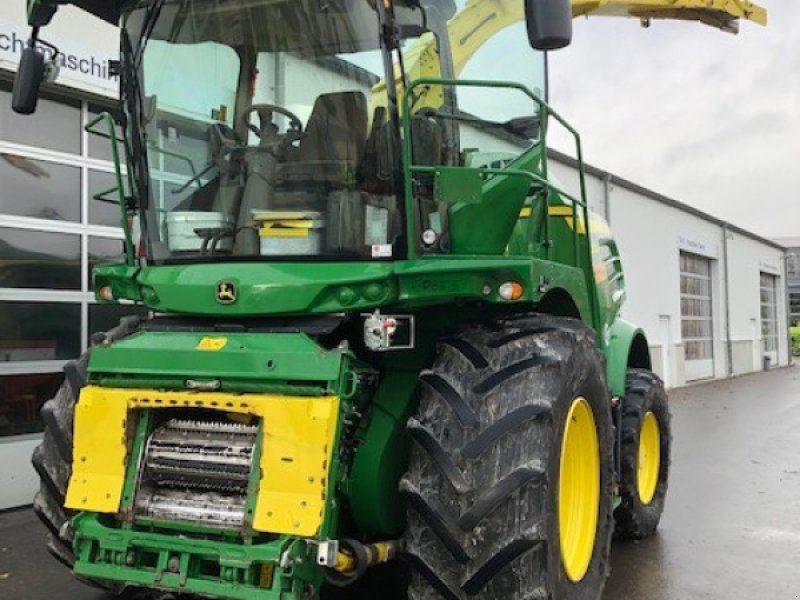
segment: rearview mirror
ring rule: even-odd
[[[572,13],[570,0],[524,0],[527,30],[530,44],[534,49],[546,51],[560,49],[570,45],[572,38]]]
[[[33,46],[29,46],[24,49],[14,81],[12,100],[12,108],[17,114],[29,115],[34,113],[37,107],[40,89],[45,75],[45,58],[42,52]]]

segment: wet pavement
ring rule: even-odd
[[[790,600],[800,598],[800,369],[794,368],[695,386],[670,392],[674,434],[671,487],[662,525],[656,538],[638,543],[614,543],[612,550],[612,574],[603,600]],[[29,510],[0,514],[0,600],[109,600],[108,596],[75,582],[44,550],[44,532]]]
[[[640,543],[615,543],[612,549],[612,575],[603,600],[695,600],[710,599],[787,600],[800,598],[800,368],[791,368],[681,389],[670,392],[674,438],[671,482],[665,513],[657,537]]]

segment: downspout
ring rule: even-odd
[[[610,226],[611,222],[611,218],[612,214],[611,207],[611,193],[612,177],[610,173],[605,173],[603,177],[604,195],[605,219]]]
[[[730,310],[730,292],[729,277],[728,244],[729,229],[727,223],[723,223],[723,281],[725,301],[725,318],[726,340],[727,370],[728,377],[732,377],[734,373],[733,364],[733,355],[731,335]]]

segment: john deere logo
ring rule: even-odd
[[[216,298],[219,303],[224,304],[231,304],[235,302],[237,298],[237,292],[235,284],[229,281],[221,281],[217,284],[216,291]]]

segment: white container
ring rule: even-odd
[[[166,226],[168,242],[168,246],[171,252],[190,251],[201,251],[205,239],[199,236],[194,230],[205,229],[233,229],[235,222],[233,217],[219,212],[181,211],[169,212],[166,217]],[[233,238],[229,236],[219,240],[215,246],[216,250],[231,251],[233,246]],[[210,241],[207,246],[210,250]]]
[[[259,228],[260,250],[262,256],[297,256],[320,255],[322,248],[322,242],[324,227],[324,222],[319,212],[260,211],[254,211],[253,217]]]

